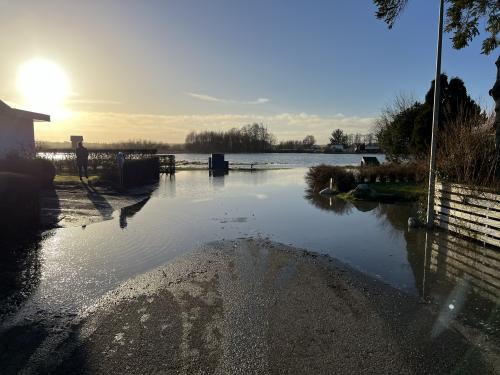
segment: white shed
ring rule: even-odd
[[[33,154],[35,150],[34,129],[34,121],[41,121],[50,122],[50,116],[45,114],[38,113],[12,108],[0,100],[0,158],[12,153],[16,153],[20,155]]]

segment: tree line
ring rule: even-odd
[[[233,128],[227,131],[206,131],[198,132],[194,131],[189,133],[186,137],[185,142],[185,147],[186,151],[199,153],[222,152],[226,153],[243,152],[271,152],[276,142],[276,137],[262,124],[255,123],[246,125],[239,129]]]
[[[350,147],[358,145],[372,144],[372,143],[376,142],[376,138],[373,133],[364,134],[356,133],[346,133],[341,129],[335,129],[331,134],[329,138],[330,145],[342,145],[345,147]]]

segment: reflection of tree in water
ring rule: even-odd
[[[393,204],[380,204],[378,208],[375,212],[376,216],[387,226],[393,231],[394,235],[401,234],[404,236],[406,245],[407,259],[415,279],[416,287],[421,295],[422,290],[422,283],[424,272],[425,244],[425,230],[419,229],[410,230],[408,227],[408,217],[415,216],[418,208],[417,204],[409,204],[395,203]]]
[[[346,215],[351,213],[354,206],[353,206],[351,202],[332,196],[331,197],[325,196],[315,193],[310,190],[306,190],[305,199],[310,203],[316,207],[322,210],[331,211],[339,215]]]
[[[416,206],[413,204],[380,204],[376,212],[376,216],[381,219],[390,224],[392,228],[399,232],[407,232],[408,224],[408,218],[414,214],[416,210]]]
[[[0,316],[6,316],[7,313],[12,311],[27,299],[36,288],[40,282],[41,270],[41,265],[39,251],[40,243],[44,238],[38,234],[34,234],[20,238],[4,239],[0,240],[0,248],[2,252],[0,263]]]
[[[143,200],[133,205],[126,207],[122,208],[120,211],[119,224],[122,229],[127,227],[128,223],[127,224],[127,219],[131,218],[144,207],[145,204],[149,201],[150,197],[148,197]]]
[[[373,201],[364,201],[358,200],[360,201],[352,201],[352,205],[359,211],[364,212],[368,212],[373,210],[378,207],[380,206],[379,202]]]
[[[354,208],[362,212],[368,212],[373,210],[379,206],[379,203],[374,201],[350,201],[333,196],[325,196],[315,193],[312,190],[308,189],[306,191],[305,198],[309,203],[322,210],[331,211],[339,215],[346,215],[351,213]]]

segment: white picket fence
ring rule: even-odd
[[[486,244],[500,248],[500,195],[490,191],[473,188],[461,185],[437,182],[435,193],[435,224],[439,227]]]

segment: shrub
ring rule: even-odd
[[[159,180],[160,170],[159,157],[150,158],[141,160],[125,160],[123,167],[123,185],[126,187],[136,186],[151,183],[157,182]]]
[[[47,188],[51,187],[56,173],[54,165],[50,161],[43,159],[32,159],[13,156],[4,159],[0,159],[0,172],[9,172],[32,176],[40,188]]]
[[[488,121],[486,124],[481,116],[460,116],[452,123],[453,133],[443,131],[439,134],[440,146],[438,149],[437,166],[439,177],[447,181],[465,184],[498,188],[500,184],[500,181],[496,177],[498,166],[498,155],[495,146],[495,132],[493,126]]]
[[[15,173],[5,172],[0,172],[0,226],[3,232],[8,234],[17,230],[35,227],[39,222],[40,215],[39,192],[38,185],[34,177]]]
[[[324,188],[329,186],[330,178],[333,178],[333,182],[336,188],[340,192],[346,192],[352,190],[356,185],[356,180],[354,174],[350,171],[343,167],[335,166],[320,165],[318,166],[311,167],[306,175],[306,181],[313,192],[317,192]]]

